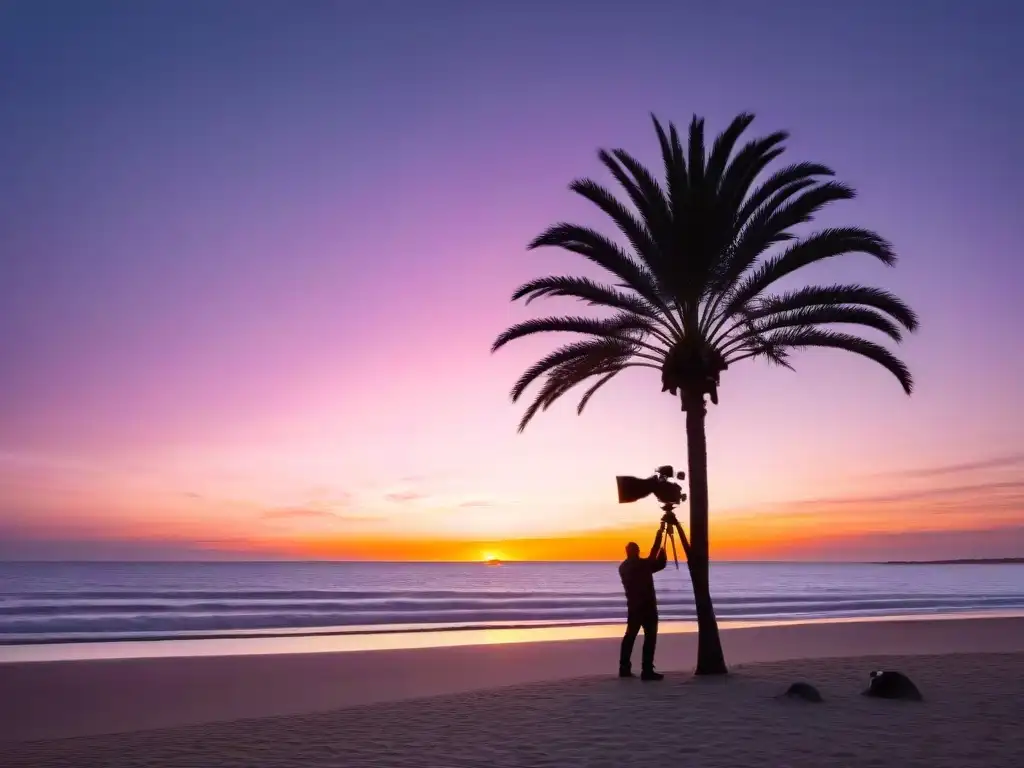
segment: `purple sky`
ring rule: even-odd
[[[1013,2],[516,2],[13,1],[0,6],[0,527],[5,556],[90,556],[126,539],[179,553],[245,551],[253,543],[396,536],[502,538],[564,535],[634,523],[652,511],[610,504],[609,476],[686,458],[682,414],[653,377],[622,377],[578,419],[567,401],[518,436],[507,391],[520,371],[552,343],[534,340],[489,356],[489,343],[509,323],[534,312],[508,303],[512,288],[530,277],[578,268],[571,257],[523,249],[532,236],[559,219],[603,223],[565,188],[573,177],[600,174],[596,148],[622,145],[652,164],[658,159],[649,113],[684,124],[697,111],[716,133],[739,110],[757,113],[753,131],[792,130],[788,159],[823,161],[860,192],[857,200],[834,208],[825,221],[872,227],[894,242],[902,262],[892,271],[860,258],[807,271],[815,282],[862,280],[899,292],[921,314],[922,330],[901,349],[919,384],[909,400],[888,373],[868,362],[823,352],[797,356],[797,374],[756,364],[729,371],[709,423],[713,515],[746,519],[750,537],[770,539],[771,520],[807,500],[865,497],[853,519],[836,519],[829,504],[813,511],[820,530],[849,531],[843,557],[873,557],[872,531],[897,535],[885,556],[937,554],[933,542],[951,529],[980,531],[964,556],[1020,554],[1020,539],[984,531],[1024,525],[1021,461],[971,470],[971,483],[938,473],[926,483],[977,486],[953,512],[931,514],[929,503],[894,517],[871,498],[904,487],[891,473],[1024,455],[1020,399],[1024,220],[1019,186],[1024,173],[1023,7]],[[832,549],[807,546],[799,556],[828,556]]]

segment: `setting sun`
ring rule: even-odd
[[[481,560],[484,562],[488,562],[503,561],[506,559],[502,553],[494,551],[485,551],[482,553]]]

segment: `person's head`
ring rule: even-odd
[[[638,544],[634,542],[629,542],[626,546],[625,550],[627,558],[633,559],[635,558],[639,558],[640,554],[640,549]]]

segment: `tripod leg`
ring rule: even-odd
[[[681,545],[688,563],[690,559],[690,544],[680,523],[676,522],[676,527],[678,531]]]

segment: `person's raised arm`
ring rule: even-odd
[[[653,545],[650,553],[647,559],[650,564],[652,572],[658,572],[666,567],[667,559],[667,554],[662,545],[665,526],[663,523],[659,528]]]
[[[663,548],[662,546],[663,536],[665,529],[665,525],[663,522],[659,527],[649,555],[649,559],[654,559]]]

